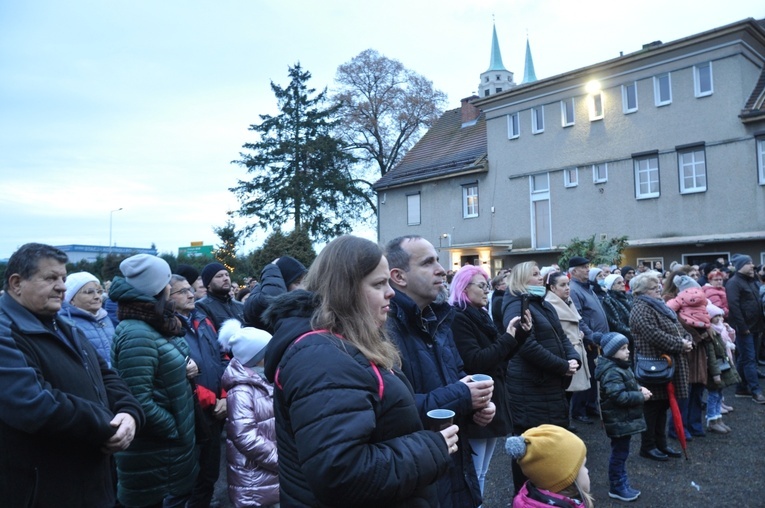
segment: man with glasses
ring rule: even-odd
[[[203,418],[195,421],[196,426],[197,446],[199,450],[199,473],[186,507],[206,507],[210,505],[220,470],[221,436],[227,412],[226,400],[222,394],[221,379],[227,365],[217,341],[217,334],[211,320],[195,309],[194,290],[184,276],[173,274],[170,281],[170,300],[175,303],[175,311],[180,318],[188,345],[190,359],[196,367],[192,380]]]
[[[574,420],[587,424],[594,423],[589,415],[597,415],[599,410],[597,403],[597,385],[594,379],[595,361],[598,355],[598,345],[602,335],[609,332],[607,317],[599,298],[590,287],[589,280],[590,260],[575,255],[569,261],[569,275],[571,279],[570,296],[578,312],[582,318],[580,322],[580,329],[584,335],[583,340],[587,353],[587,359],[591,377],[591,388],[585,391],[574,392],[571,399],[571,415]]]
[[[735,267],[735,272],[726,285],[726,291],[729,308],[728,323],[736,330],[737,368],[742,381],[736,388],[736,397],[751,397],[754,402],[760,404],[765,404],[765,398],[759,384],[757,366],[758,343],[764,327],[763,318],[763,307],[760,294],[760,284],[756,279],[752,258],[743,254],[734,254],[731,258],[731,264]]]

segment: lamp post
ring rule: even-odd
[[[120,208],[113,210],[110,211],[109,235],[109,253],[113,252],[112,251],[112,231],[113,213],[124,209],[121,206]]]

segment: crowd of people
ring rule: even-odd
[[[629,502],[641,496],[629,481],[626,465],[632,436],[640,435],[640,457],[660,462],[683,455],[669,439],[682,443],[710,433],[731,433],[722,416],[735,409],[724,401],[723,388],[736,384],[735,395],[765,405],[758,377],[764,317],[765,269],[743,254],[701,266],[597,266],[579,255],[565,261],[566,269],[524,261],[491,277],[480,267],[467,265],[447,275],[432,244],[419,236],[398,237],[384,246],[348,234],[329,242],[309,268],[286,254],[264,268],[259,279],[235,284],[224,264],[210,263],[199,272],[188,264],[172,269],[161,257],[139,254],[122,260],[119,276],[103,283],[92,273],[66,273],[67,255],[55,247],[33,243],[22,246],[9,258],[0,299],[0,376],[6,388],[0,396],[0,499],[9,506],[158,507],[211,507],[224,445],[229,500],[236,507],[346,506],[479,508],[492,457],[501,441],[513,461],[507,479],[514,491],[513,507],[593,506],[584,442],[576,436],[577,426],[601,419],[612,447],[608,470],[609,497]]]

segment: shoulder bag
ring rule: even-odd
[[[665,384],[671,381],[674,375],[675,368],[674,363],[670,357],[666,354],[662,355],[657,358],[646,357],[638,354],[636,358],[635,371],[635,376],[640,384],[652,384],[657,385]]]

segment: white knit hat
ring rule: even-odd
[[[88,272],[77,272],[72,274],[67,275],[65,283],[66,287],[65,298],[66,303],[71,301],[83,286],[90,282],[95,282],[100,285],[100,281],[92,274]]]
[[[219,333],[218,340],[223,350],[230,350],[233,356],[243,365],[249,367],[253,367],[263,359],[266,347],[271,338],[271,334],[263,330],[252,327],[242,327],[240,322],[235,319],[228,319],[222,325]]]
[[[605,285],[606,289],[610,291],[614,283],[619,279],[623,279],[622,275],[616,274],[609,274],[605,279]]]

